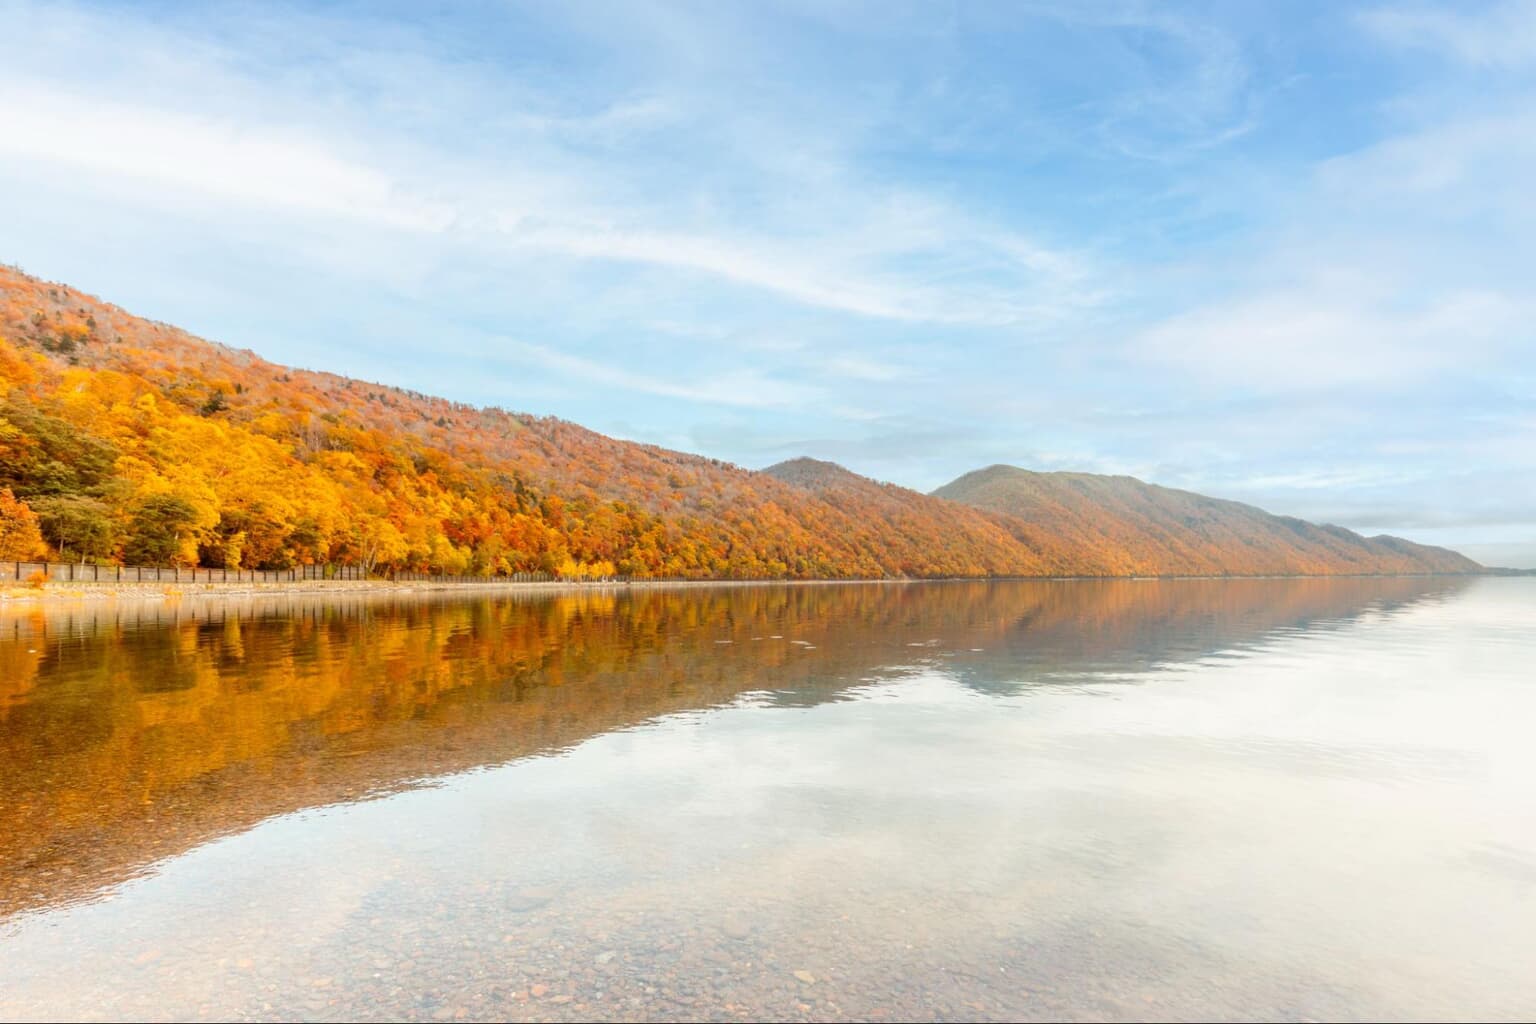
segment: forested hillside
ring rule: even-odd
[[[569,577],[615,574],[701,578],[842,578],[1053,575],[1062,574],[1465,571],[1476,566],[1447,552],[1383,539],[1361,550],[1346,531],[1322,528],[1333,540],[1235,532],[1196,519],[1129,534],[1112,522],[1125,511],[1117,506],[1051,505],[975,508],[868,480],[826,463],[791,463],[760,473],[708,458],[612,439],[561,420],[473,406],[326,373],[288,368],[126,312],[83,293],[0,266],[0,557],[270,569],[321,563],[358,564],[375,573],[396,569],[485,574],[548,570]]]
[[[1094,552],[1102,575],[1306,574],[1480,571],[1481,566],[1457,553],[1388,536],[1364,537],[1341,527],[1313,524],[1292,517],[1276,516],[1249,505],[1150,484],[1128,477],[1062,472],[1042,473],[1001,465],[969,473],[937,490],[934,495],[998,513],[1018,524],[1019,533],[1033,545],[1067,558],[1073,552]]]
[[[72,289],[0,267],[0,503],[8,490],[22,504],[0,505],[0,558],[35,557],[46,545],[59,557],[257,568],[324,562],[360,563],[375,571],[395,568],[480,573],[544,570],[567,574],[817,578],[1026,574],[1040,571],[1030,554],[980,513],[928,530],[920,544],[859,503],[823,501],[765,475],[707,458],[611,439],[560,420],[479,408],[325,373],[294,370],[138,317]]]

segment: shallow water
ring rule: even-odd
[[[159,606],[118,603],[0,612],[0,1018],[744,1019],[1531,1018],[1536,1005],[1536,579],[1391,579],[966,583],[594,591],[572,595],[289,598]]]

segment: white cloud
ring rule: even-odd
[[[549,113],[572,104],[496,73],[342,41],[322,77],[293,74],[278,54],[231,51],[190,34],[77,10],[23,6],[31,32],[88,60],[99,53],[106,67],[102,76],[71,75],[66,87],[48,62],[28,53],[0,68],[0,150],[17,174],[30,165],[46,176],[60,166],[94,178],[98,190],[133,190],[138,201],[179,208],[189,194],[283,214],[443,236],[435,243],[461,252],[480,247],[674,271],[746,288],[810,308],[899,322],[980,325],[1047,323],[1103,300],[1082,258],[974,219],[943,198],[866,179],[846,156],[825,148],[808,160],[774,132],[721,151],[711,147],[722,123],[738,134],[752,121],[702,121],[689,102],[658,94],[616,95],[576,113]],[[590,152],[663,131],[659,146],[696,153],[695,166],[659,181],[666,168]],[[456,122],[476,123],[484,135],[473,141],[422,130]],[[720,202],[733,192],[769,197],[767,204]],[[114,55],[120,31],[131,41],[132,56]],[[316,32],[341,30],[322,22],[308,26]]]
[[[1341,294],[1320,290],[1299,289],[1242,296],[1175,316],[1134,338],[1131,348],[1141,358],[1175,367],[1192,377],[1255,392],[1303,392],[1350,388],[1377,391],[1424,381],[1500,348],[1528,321],[1531,310],[1496,292],[1460,292],[1403,307],[1400,294]]]
[[[826,374],[836,377],[882,383],[898,380],[909,375],[910,371],[906,368],[892,362],[854,356],[836,356],[827,360],[821,367]]]
[[[1248,238],[1237,267],[1220,268],[1231,283],[1226,294],[1179,311],[1133,335],[1128,349],[1135,357],[1175,369],[1192,379],[1248,392],[1290,395],[1345,390],[1357,397],[1394,393],[1431,393],[1451,378],[1489,384],[1496,369],[1529,345],[1536,307],[1525,269],[1536,254],[1528,228],[1536,209],[1528,184],[1536,173],[1536,121],[1527,113],[1478,110],[1422,122],[1355,151],[1319,161],[1281,206],[1274,231]]]
[[[0,82],[0,155],[12,161],[29,161],[84,170],[118,183],[126,179],[171,193],[185,192],[416,231],[442,231],[452,221],[453,211],[445,205],[412,197],[384,171],[344,158],[323,143],[267,127],[255,131],[227,118],[181,114],[115,102],[99,96],[83,99],[53,88]]]
[[[1352,466],[1335,465],[1330,467],[1292,472],[1267,474],[1231,481],[1227,485],[1237,492],[1259,492],[1279,490],[1332,490],[1368,486],[1415,482],[1421,479],[1420,475],[1385,470],[1379,466],[1364,465]]]
[[[1007,316],[1005,311],[967,310],[957,304],[924,302],[924,295],[896,284],[851,273],[845,268],[819,266],[796,253],[797,246],[652,230],[584,228],[525,228],[515,223],[504,223],[501,230],[510,244],[559,252],[576,257],[627,262],[687,270],[762,289],[809,306],[893,320],[974,322],[978,317]]]
[[[1510,0],[1478,11],[1462,7],[1413,5],[1383,7],[1366,12],[1360,20],[1367,30],[1392,45],[1438,52],[1472,65],[1487,67],[1516,67],[1536,62],[1536,0]]]
[[[748,367],[717,373],[688,382],[677,376],[662,377],[630,371],[614,364],[558,351],[547,346],[502,338],[497,345],[503,355],[553,370],[583,386],[601,386],[696,402],[751,408],[785,409],[804,406],[823,397],[818,389],[774,378]]]
[[[1481,245],[1521,241],[1510,218],[1528,220],[1536,216],[1536,201],[1528,185],[1536,171],[1536,116],[1523,107],[1510,112],[1469,112],[1390,137],[1378,144],[1322,162],[1315,175],[1316,198],[1339,203],[1338,214],[1357,219],[1365,212],[1391,219],[1377,225],[1379,234],[1401,234],[1433,227],[1444,239],[1462,243],[1464,229],[1474,217],[1487,217],[1486,235],[1475,240]]]
[[[1238,40],[1218,25],[1217,18],[1186,16],[1169,5],[1080,2],[1062,4],[1033,4],[1012,8],[1029,17],[1046,19],[1110,34],[1116,44],[1103,52],[1104,62],[1130,68],[1130,87],[1116,89],[1090,105],[1098,119],[1098,133],[1103,142],[1124,156],[1153,161],[1179,160],[1245,136],[1258,126],[1249,62]]]

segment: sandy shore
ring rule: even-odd
[[[277,583],[232,582],[228,583],[49,582],[39,589],[17,584],[0,586],[0,605],[95,601],[210,599],[262,596],[353,594],[505,592],[585,592],[634,588],[675,588],[731,586],[826,585],[841,583],[910,582],[897,580],[817,581],[761,580],[683,580],[612,582],[582,581],[521,582],[490,580],[484,582],[370,581],[314,580]]]

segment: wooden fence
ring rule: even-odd
[[[311,565],[279,570],[233,570],[214,568],[127,566],[26,561],[0,561],[0,583],[26,583],[35,573],[43,573],[49,582],[120,583],[232,583],[275,584],[315,580],[358,581],[370,578],[359,565]],[[707,582],[691,578],[615,575],[566,581],[549,572],[524,572],[492,576],[395,571],[386,577],[395,581],[445,584],[534,583],[565,582],[595,584],[650,584]],[[749,582],[745,579],[734,579],[730,582]]]
[[[312,580],[364,580],[366,576],[361,567],[346,565],[311,565],[279,570],[234,570],[214,568],[154,567],[20,561],[0,561],[0,581],[24,582],[40,571],[50,582],[74,582],[127,583],[131,582],[198,583],[279,583]]]
[[[788,581],[783,577],[670,577],[617,574],[597,577],[566,578],[547,572],[525,572],[502,575],[459,575],[401,571],[388,574],[388,579],[399,582],[455,583],[546,583],[557,582],[569,584],[608,585],[702,584],[711,583],[782,583]],[[846,582],[869,582],[856,580]]]
[[[396,571],[389,576],[393,581],[402,582],[460,583],[542,583],[555,581],[556,577],[549,572],[526,572],[492,576],[472,575],[437,574],[405,571]]]

